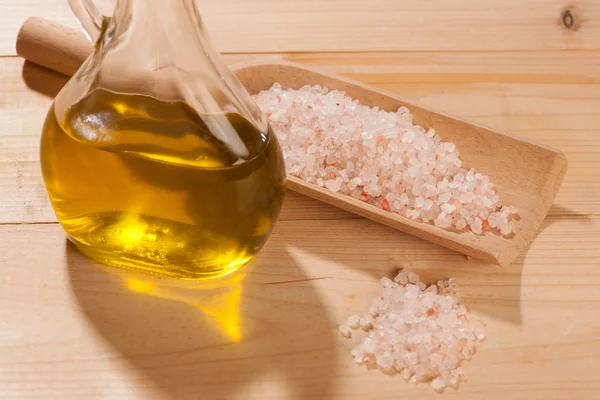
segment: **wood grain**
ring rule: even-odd
[[[417,272],[428,281],[454,275],[461,289],[461,299],[488,323],[488,338],[464,369],[471,379],[458,390],[443,394],[450,399],[551,399],[558,400],[594,398],[600,372],[600,314],[596,312],[600,299],[600,266],[589,261],[600,259],[600,250],[588,240],[600,237],[600,217],[550,217],[532,247],[510,269],[469,262],[461,255],[366,220],[341,220],[320,224],[308,221],[280,221],[264,252],[247,268],[242,269],[241,284],[233,280],[207,285],[158,279],[94,265],[68,246],[59,225],[0,226],[0,261],[3,266],[0,288],[2,306],[0,384],[1,399],[199,399],[318,399],[433,399],[437,397],[427,385],[414,386],[392,377],[352,364],[349,350],[354,340],[342,339],[335,327],[349,314],[366,310],[378,287],[377,280],[401,267]],[[239,318],[241,341],[235,344],[223,334],[220,323],[197,306],[209,304],[240,289]],[[132,292],[132,288],[145,287],[145,294]]]
[[[576,2],[565,0],[504,0],[500,6],[486,2],[433,0],[418,2],[387,0],[366,1],[362,0],[308,0],[299,2],[294,0],[230,0],[226,2],[215,0],[202,0],[197,3],[205,23],[218,49],[224,52],[254,52],[381,51],[475,51],[600,49],[600,3],[594,0],[580,0]],[[0,30],[0,55],[14,55],[16,32],[27,17],[34,15],[42,16],[72,27],[77,27],[77,23],[66,2],[57,0],[22,0],[18,2],[11,0],[0,2],[0,13],[4,18]],[[96,0],[107,13],[115,0]],[[570,12],[574,22],[565,25],[564,14]]]
[[[363,219],[339,220],[353,215],[301,196],[288,196],[274,235],[253,265],[242,271],[240,314],[242,341],[234,345],[214,318],[198,308],[220,302],[211,288],[186,287],[95,266],[69,249],[48,205],[39,174],[38,147],[41,124],[52,99],[65,80],[39,67],[24,67],[21,58],[0,58],[0,282],[0,396],[1,400],[46,399],[134,400],[193,399],[270,400],[439,399],[427,386],[410,386],[399,379],[352,365],[348,352],[352,342],[339,337],[334,327],[349,314],[365,310],[377,290],[377,279],[402,267],[415,270],[428,281],[454,275],[459,280],[462,300],[488,322],[488,339],[465,369],[471,379],[456,392],[448,391],[443,398],[467,400],[549,400],[596,399],[600,390],[600,322],[598,313],[600,276],[600,157],[599,115],[600,103],[597,1],[521,0],[466,2],[343,1],[305,2],[261,0],[199,1],[212,36],[222,51],[248,51],[261,54],[227,54],[230,63],[268,57],[309,64],[399,94],[423,105],[559,148],[569,159],[569,171],[543,228],[530,247],[509,269],[469,262],[456,253]],[[76,28],[76,22],[64,0],[8,0],[0,2],[0,55],[14,55],[17,30],[26,18],[36,14]],[[558,21],[562,10],[572,5],[577,29],[565,29]],[[152,296],[131,293],[132,282],[142,289],[153,288]],[[235,283],[219,289],[235,293]],[[108,9],[112,0],[100,0]]]

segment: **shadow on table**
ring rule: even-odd
[[[331,395],[337,358],[333,324],[311,282],[306,279],[296,279],[293,286],[285,282],[287,276],[302,277],[303,273],[285,251],[277,250],[278,259],[259,257],[245,268],[229,277],[202,282],[163,279],[96,264],[82,255],[69,243],[66,249],[71,286],[82,311],[101,336],[133,366],[163,391],[166,397],[178,400],[272,398],[329,399]],[[268,244],[264,252],[269,253]]]
[[[22,77],[26,85],[31,89],[51,98],[54,98],[70,78],[68,77],[25,60],[22,70]]]
[[[287,243],[304,251],[363,272],[376,280],[384,276],[392,278],[402,269],[416,272],[424,282],[429,284],[445,278],[454,277],[458,283],[461,301],[472,308],[476,313],[483,314],[499,320],[518,325],[522,323],[521,300],[521,282],[526,258],[530,248],[541,233],[555,222],[563,218],[590,218],[556,204],[551,211],[552,216],[547,218],[531,243],[512,265],[504,267],[493,264],[469,260],[465,256],[448,249],[364,219],[329,221],[306,234],[304,229],[298,229],[296,234],[286,237]]]
[[[302,229],[286,238],[286,243],[322,257],[364,272],[376,279],[386,276],[392,277],[401,269],[413,270],[419,274],[424,281],[431,283],[443,278],[454,277],[458,280],[462,300],[476,311],[513,324],[520,324],[522,319],[520,303],[521,297],[521,279],[525,258],[529,248],[508,268],[472,260],[468,262],[465,256],[422,240],[366,220],[360,220],[359,225],[347,220],[335,220],[325,224],[321,224],[308,235]],[[22,76],[29,88],[53,98],[67,81],[67,77],[26,61],[23,67]],[[554,205],[553,214],[582,217],[563,207]],[[548,217],[542,225],[539,234],[558,219]],[[348,227],[362,227],[354,230],[340,228],[339,224],[349,224]],[[293,267],[300,273],[299,267]]]
[[[521,279],[526,250],[515,263],[507,267],[467,259],[464,255],[365,219],[340,219],[321,224],[316,228],[311,228],[308,221],[297,221],[298,229],[289,229],[286,238],[286,243],[300,250],[362,272],[371,279],[379,279],[385,276],[392,278],[402,269],[415,272],[428,284],[452,277],[458,281],[461,301],[478,313],[513,324],[521,324]],[[367,310],[354,310],[358,313]],[[548,219],[545,224],[552,223]]]

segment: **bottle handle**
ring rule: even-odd
[[[71,8],[78,20],[88,38],[92,43],[96,43],[100,37],[103,29],[104,23],[107,17],[102,14],[95,5],[92,0],[68,0]]]

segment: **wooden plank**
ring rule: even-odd
[[[470,379],[456,392],[449,390],[444,398],[465,400],[526,399],[593,399],[600,388],[600,314],[596,311],[600,300],[600,249],[595,245],[600,237],[600,217],[569,217],[549,217],[539,236],[528,251],[510,268],[474,263],[453,252],[366,220],[314,221],[281,221],[261,255],[236,277],[203,283],[159,279],[93,264],[67,245],[59,225],[30,225],[0,226],[0,261],[4,269],[0,279],[0,336],[2,340],[0,371],[0,396],[3,400],[28,399],[197,399],[200,393],[205,400],[228,399],[428,399],[437,397],[427,385],[409,385],[400,379],[354,365],[348,352],[354,340],[342,339],[335,327],[351,313],[365,312],[378,289],[377,279],[403,267],[416,272],[429,281],[450,276],[457,278],[463,300],[487,323],[488,339],[464,368]]]
[[[600,85],[577,83],[578,77],[594,77],[595,72],[589,69],[590,60],[600,60],[600,52],[586,52],[573,67],[570,75],[556,66],[549,55],[542,57],[533,56],[524,63],[517,53],[507,53],[505,59],[493,53],[486,62],[480,60],[471,65],[467,63],[468,76],[478,70],[498,74],[500,83],[481,82],[465,83],[453,82],[463,57],[454,53],[440,53],[433,58],[439,60],[439,73],[435,69],[436,62],[421,61],[420,55],[414,55],[406,65],[396,64],[399,72],[395,73],[388,61],[376,62],[386,57],[348,55],[348,64],[338,54],[306,57],[285,56],[293,61],[305,62],[344,75],[349,71],[362,71],[348,75],[369,84],[398,93],[421,104],[504,131],[510,132],[542,142],[564,151],[569,162],[569,169],[550,215],[599,214],[600,209],[600,161],[596,156],[600,150],[600,137],[592,127],[600,125]],[[3,128],[0,132],[0,223],[47,222],[56,220],[47,202],[39,170],[39,139],[42,123],[53,96],[64,83],[66,79],[33,65],[23,68],[23,60],[16,58],[0,58],[0,123]],[[297,195],[290,195],[282,215],[282,219],[314,219],[353,218],[354,216],[333,208],[314,208],[313,201]],[[506,68],[508,74],[518,70],[522,62],[530,68],[533,77],[545,74],[559,76],[560,84],[546,83],[529,84],[503,81],[501,69]],[[434,83],[415,83],[410,74],[424,74],[419,68],[420,62],[426,65],[425,71],[438,77]],[[241,62],[242,56],[227,56],[229,62]],[[495,71],[492,66],[498,59],[504,60]],[[563,82],[569,76],[573,76],[574,83]],[[443,82],[442,76],[447,76],[451,83]],[[366,74],[367,68],[372,68],[373,74]],[[383,70],[389,71],[384,75],[377,73]],[[256,55],[246,55],[245,60]]]
[[[600,56],[599,51],[571,51],[567,53],[559,51],[547,51],[525,52],[518,51],[438,52],[417,51],[413,52],[373,52],[280,53],[224,54],[230,63],[247,61],[249,57],[260,59],[269,58],[282,59],[312,66],[345,76],[394,74],[395,82],[414,83],[572,83],[599,83],[600,73],[596,65]]]
[[[308,0],[299,2],[294,0],[230,0],[226,2],[215,0],[204,0],[197,3],[208,30],[218,49],[225,52],[342,51],[411,51],[551,50],[600,49],[600,22],[596,17],[600,12],[600,3],[594,0],[580,0],[575,3],[565,0],[506,0],[500,5],[488,2],[430,0],[423,2],[409,2],[393,0],[376,0],[367,2],[362,0]],[[14,55],[16,33],[25,19],[34,15],[44,17],[74,27],[77,23],[66,2],[53,0],[4,0],[0,5],[0,13],[4,18],[0,31],[0,55]],[[98,0],[104,11],[109,12],[114,0]]]

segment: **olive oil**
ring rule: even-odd
[[[46,119],[41,142],[41,164],[46,189],[58,219],[70,239],[90,258],[111,265],[181,278],[199,279],[224,275],[237,269],[255,256],[267,239],[279,214],[283,199],[285,182],[285,170],[279,146],[273,132],[261,132],[240,114],[199,115],[183,102],[166,102],[142,95],[124,95],[104,90],[94,90],[72,107],[58,120],[53,105]],[[215,127],[224,130],[218,136]]]

